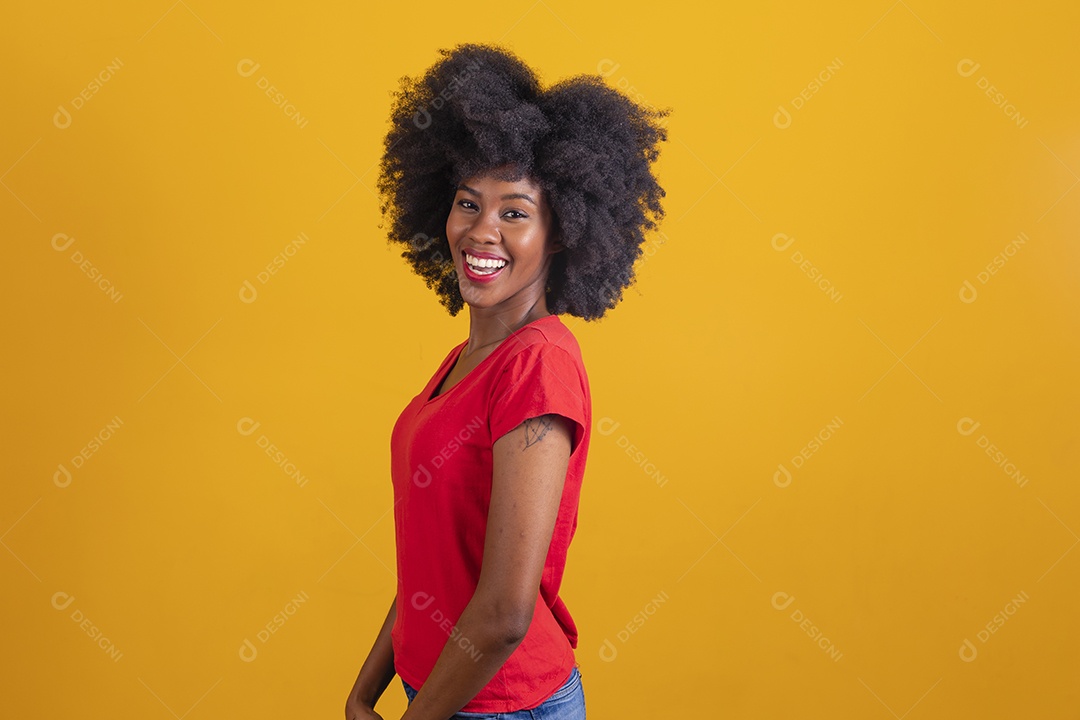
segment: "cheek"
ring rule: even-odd
[[[515,250],[515,254],[518,259],[532,265],[541,265],[544,259],[545,239],[543,234],[535,234],[521,239]]]
[[[451,240],[464,232],[463,223],[461,215],[452,210],[448,213],[445,228],[447,240]]]

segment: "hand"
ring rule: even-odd
[[[345,708],[345,716],[346,720],[385,720],[373,708],[362,703],[356,699],[355,695],[350,695]]]

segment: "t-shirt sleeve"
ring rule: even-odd
[[[518,426],[526,419],[552,413],[561,415],[574,422],[571,453],[577,448],[585,433],[586,413],[586,399],[579,365],[566,349],[549,343],[536,343],[518,352],[509,360],[496,381],[491,399],[490,422],[492,443]]]

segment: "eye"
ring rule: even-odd
[[[471,201],[466,199],[461,199],[456,204],[461,207],[467,209],[476,209],[476,205]]]
[[[504,214],[512,219],[524,219],[528,218],[528,215],[518,210],[511,210]]]

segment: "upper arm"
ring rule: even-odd
[[[496,440],[493,446],[493,475],[482,565],[475,596],[485,603],[494,620],[523,636],[531,620],[560,504],[570,456],[573,423],[561,415],[549,414],[528,419]]]

